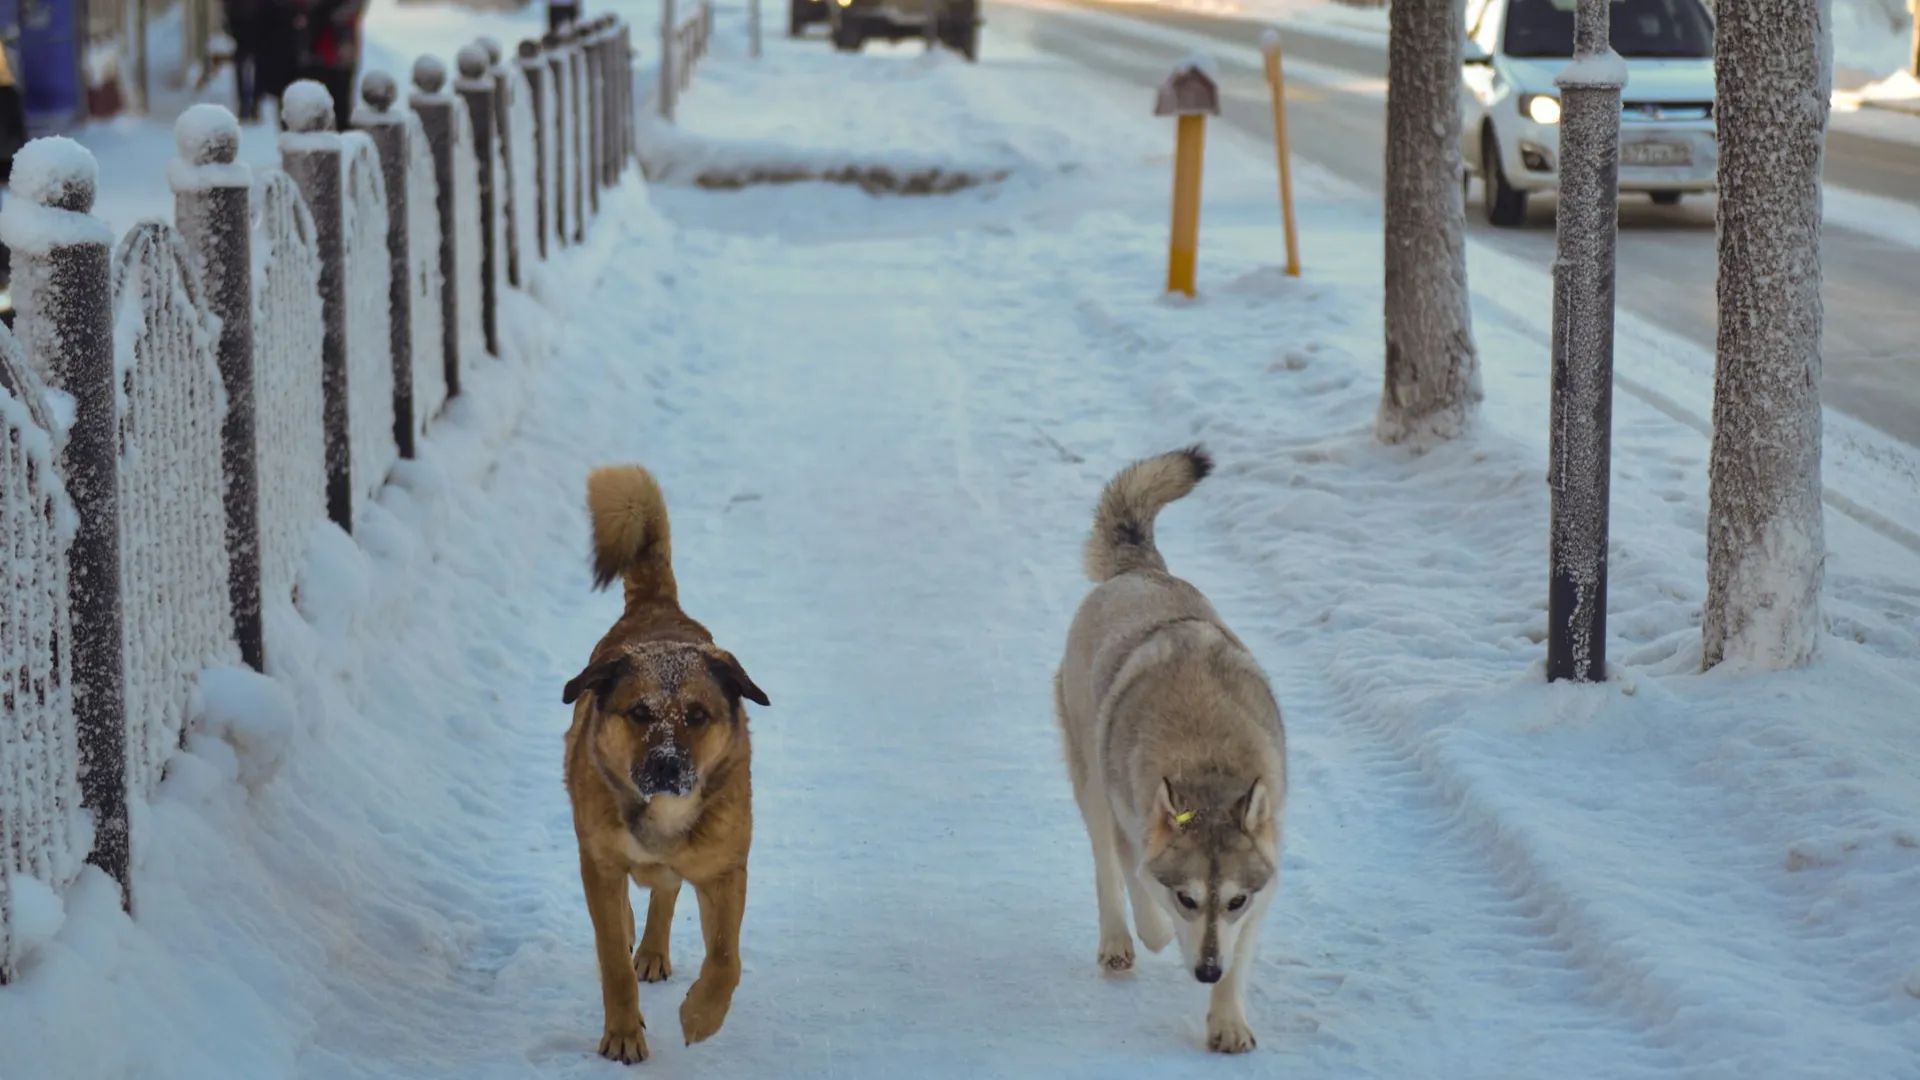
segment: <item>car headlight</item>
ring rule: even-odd
[[[1522,113],[1537,123],[1550,126],[1558,124],[1561,118],[1561,107],[1558,99],[1550,95],[1529,94],[1521,96],[1519,103]]]

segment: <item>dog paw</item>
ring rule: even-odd
[[[652,952],[644,948],[634,951],[632,963],[635,973],[641,983],[652,983],[664,981],[671,977],[672,969],[669,956],[663,953]]]
[[[733,986],[703,977],[694,982],[680,1009],[680,1018],[686,1045],[702,1042],[716,1033],[722,1026],[730,1009]]]
[[[1156,907],[1146,906],[1136,911],[1136,927],[1141,945],[1150,952],[1157,954],[1166,948],[1173,938],[1174,930],[1166,915]]]
[[[644,1034],[644,1021],[637,1014],[630,1025],[608,1026],[599,1045],[599,1055],[622,1064],[635,1064],[647,1059],[649,1052]]]
[[[1103,973],[1109,975],[1118,975],[1128,973],[1134,968],[1135,954],[1131,939],[1122,941],[1102,943],[1098,956],[1098,963]]]
[[[1208,1019],[1208,1047],[1211,1051],[1228,1054],[1237,1054],[1249,1052],[1257,1046],[1257,1040],[1244,1019],[1240,1017],[1221,1018],[1210,1015]]]

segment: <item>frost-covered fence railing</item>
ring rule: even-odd
[[[0,914],[0,985],[11,977],[12,881],[28,878],[51,890],[63,890],[76,876],[87,849],[77,813],[80,803],[77,748],[72,720],[71,645],[67,568],[68,550],[77,522],[55,469],[60,429],[46,406],[46,392],[11,333],[0,326],[0,484],[0,529],[10,545],[0,606],[0,644],[6,660],[0,675]]]
[[[206,667],[238,661],[229,597],[223,467],[223,430],[227,400],[216,355],[217,325],[207,314],[201,284],[183,238],[171,225],[149,220],[131,228],[114,257],[115,364],[119,394],[119,485],[128,793],[138,800],[152,795],[166,762],[181,743],[198,676]]]
[[[261,590],[266,604],[291,600],[312,528],[327,518],[323,369],[323,328],[319,282],[320,267],[316,226],[294,180],[282,170],[261,170],[254,182],[251,236],[253,271],[254,361],[256,429],[271,434],[258,442],[256,461],[260,530]]]
[[[706,55],[712,20],[711,0],[663,0],[661,8],[658,110],[661,118],[672,121],[679,93],[690,85],[695,65]]]
[[[180,154],[167,168],[178,224],[140,222],[119,243],[92,213],[98,166],[81,146],[64,138],[37,139],[19,152],[0,218],[0,239],[11,249],[19,342],[0,330],[0,534],[11,553],[0,573],[0,704],[0,980],[20,973],[23,956],[12,915],[68,887],[86,859],[119,881],[131,906],[129,813],[153,795],[194,719],[197,680],[205,668],[243,663],[271,675],[273,612],[290,610],[313,529],[351,526],[411,438],[415,445],[467,377],[486,374],[483,297],[498,300],[566,244],[581,240],[598,190],[618,183],[631,156],[630,54],[610,50],[625,29],[605,19],[571,32],[597,50],[587,63],[580,43],[545,52],[529,41],[512,67],[491,72],[492,122],[442,90],[445,68],[423,57],[406,115],[390,115],[397,91],[389,81],[369,120],[395,152],[390,162],[367,132],[332,132],[333,103],[311,82],[289,92],[280,170],[238,164],[240,127],[223,108],[197,105],[175,125]],[[493,133],[494,198],[481,202],[480,127]],[[520,263],[516,275],[497,257],[492,294],[483,288],[484,237]]]

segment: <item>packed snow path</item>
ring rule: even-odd
[[[459,955],[341,977],[373,1000],[344,1001],[303,1065],[308,1075],[508,1076],[612,1074],[590,1057],[600,1020],[589,928],[577,886],[557,752],[568,714],[557,694],[617,611],[615,598],[589,595],[578,490],[585,467],[602,461],[643,460],[661,476],[671,502],[683,603],[741,657],[775,703],[754,711],[757,821],[742,990],[722,1035],[689,1050],[677,1040],[676,1009],[700,957],[694,904],[681,907],[673,981],[643,988],[658,1072],[723,1076],[1199,1075],[1219,1066],[1200,1050],[1205,994],[1170,954],[1146,958],[1130,981],[1097,975],[1090,862],[1060,761],[1048,681],[1082,583],[1076,557],[1100,483],[1126,460],[1187,438],[1177,424],[1153,422],[1136,396],[1072,362],[1081,334],[1070,317],[983,326],[974,313],[1026,307],[1016,289],[988,284],[1031,276],[1017,244],[979,244],[965,270],[913,239],[808,247],[731,241],[687,235],[693,267],[639,307],[631,271],[612,263],[592,304],[596,325],[562,347],[563,382],[537,393],[514,452],[489,486],[497,500],[461,546],[535,527],[493,612],[474,611],[484,657],[514,656],[497,709],[468,723],[515,748],[450,793],[473,812],[428,827],[473,833],[446,872],[482,910]],[[1285,1061],[1384,1075],[1547,1075],[1565,1060],[1658,1066],[1664,1057],[1604,1005],[1552,932],[1455,828],[1448,804],[1312,673],[1259,633],[1281,613],[1259,575],[1222,552],[1201,512],[1189,504],[1168,512],[1161,534],[1172,565],[1208,588],[1270,666],[1291,717],[1296,784],[1284,881],[1249,1007],[1263,1050],[1243,1068],[1263,1073]],[[758,318],[705,322],[665,359],[646,348],[667,311],[719,309],[729,297],[753,297]],[[863,286],[860,316],[827,302],[822,286],[857,265]],[[428,851],[453,839],[399,827]]]

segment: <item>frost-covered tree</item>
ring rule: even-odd
[[[1419,444],[1453,437],[1465,429],[1483,395],[1471,327],[1466,276],[1460,148],[1464,0],[1400,0],[1391,5],[1385,196],[1385,376],[1375,433],[1383,442]]]
[[[1825,552],[1821,495],[1821,170],[1832,83],[1831,0],[1719,0],[1717,7],[1716,111],[1720,148],[1718,168],[1718,334],[1708,536],[1708,594],[1704,620],[1704,667],[1730,661],[1751,668],[1779,670],[1803,665],[1814,652],[1821,625],[1819,602]]]

